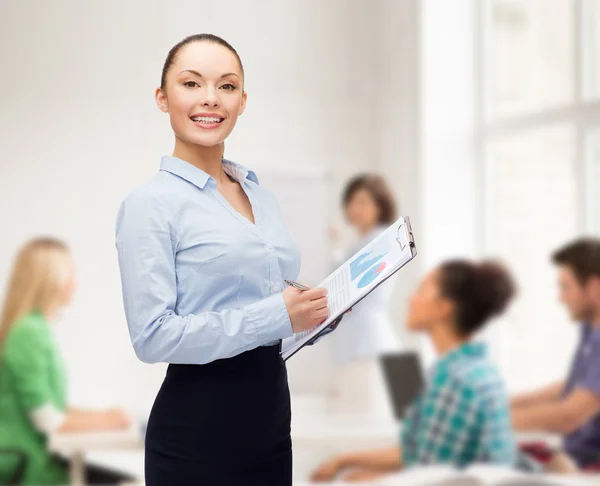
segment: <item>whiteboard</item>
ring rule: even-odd
[[[301,252],[302,262],[299,280],[310,285],[315,285],[322,281],[331,271],[331,250],[329,236],[330,220],[328,199],[329,195],[329,178],[325,170],[315,167],[291,170],[283,168],[256,167],[252,169],[257,173],[260,185],[272,192],[276,197],[282,213],[284,223],[293,236]]]
[[[273,192],[279,204],[285,225],[292,234],[301,252],[302,262],[299,281],[313,286],[318,284],[331,272],[331,251],[329,235],[330,221],[330,178],[324,169],[308,167],[297,169],[274,168],[253,166],[253,171],[257,174],[260,185]],[[293,397],[303,394],[326,394],[329,388],[330,378],[330,349],[326,339],[317,345],[306,349],[287,364],[289,379],[289,384]]]

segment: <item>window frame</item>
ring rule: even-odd
[[[491,50],[492,19],[491,12],[493,0],[474,1],[474,33],[476,41],[473,52],[475,81],[474,106],[474,157],[477,185],[477,242],[482,254],[488,254],[494,250],[494,225],[488,216],[493,213],[493,202],[489,192],[493,162],[488,154],[489,149],[497,139],[510,135],[532,132],[547,126],[572,124],[575,130],[574,165],[576,176],[577,205],[576,226],[578,233],[589,233],[593,230],[600,234],[600,228],[592,228],[592,207],[590,203],[593,190],[585,180],[590,166],[590,140],[594,133],[600,133],[600,88],[596,89],[595,99],[591,99],[586,89],[586,70],[592,58],[589,50],[594,48],[586,44],[586,38],[592,39],[589,18],[591,0],[574,0],[574,64],[574,97],[571,103],[520,115],[489,117],[491,102],[490,85],[486,77],[491,72],[488,68],[493,61]],[[510,358],[510,349],[502,326],[494,326],[485,332],[484,338],[491,343],[492,356],[501,363]],[[596,7],[600,10],[600,1],[596,0]],[[600,22],[595,28],[600,29]]]

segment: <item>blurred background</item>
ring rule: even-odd
[[[0,163],[0,284],[5,284],[15,251],[26,239],[41,234],[58,236],[70,244],[77,262],[79,293],[55,330],[68,367],[70,402],[86,407],[124,406],[141,418],[148,414],[166,367],[139,363],[130,344],[122,304],[114,234],[115,215],[125,193],[157,172],[161,155],[172,153],[173,138],[167,117],[156,108],[153,97],[168,48],[190,33],[212,32],[226,39],[237,49],[245,66],[248,106],[226,146],[225,156],[256,171],[263,184],[277,194],[288,225],[303,250],[302,281],[315,285],[330,272],[334,247],[349,245],[354,237],[341,212],[340,194],[349,177],[367,171],[384,175],[398,201],[401,215],[411,216],[419,253],[396,281],[391,312],[395,332],[403,348],[417,350],[427,363],[433,358],[430,348],[403,329],[407,300],[423,273],[447,257],[500,256],[519,279],[519,297],[505,317],[485,333],[511,392],[543,385],[565,375],[578,331],[558,302],[555,272],[549,258],[551,251],[578,235],[600,233],[600,0],[369,0],[145,1],[3,0],[0,4],[1,58]],[[330,348],[327,339],[289,361],[290,385],[297,416],[327,413],[333,379]],[[298,469],[311,462],[298,460]]]

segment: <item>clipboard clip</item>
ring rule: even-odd
[[[409,217],[405,217],[403,223],[399,225],[397,231],[397,235],[396,240],[400,246],[401,251],[404,251],[407,245],[411,248],[413,255],[416,254],[416,249],[414,237]],[[401,231],[402,228],[405,228],[406,232]]]

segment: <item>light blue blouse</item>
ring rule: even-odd
[[[160,171],[145,184],[134,189],[123,201],[117,217],[116,237],[125,311],[131,340],[137,356],[144,362],[200,364],[231,357],[260,346],[276,344],[282,339],[293,336],[292,327],[281,293],[284,287],[284,279],[296,280],[300,269],[300,254],[290,234],[284,226],[276,200],[271,193],[259,186],[257,176],[240,165],[224,160],[223,167],[228,174],[240,183],[252,206],[255,224],[236,211],[218,191],[215,179],[189,163],[170,155],[162,158]]]

